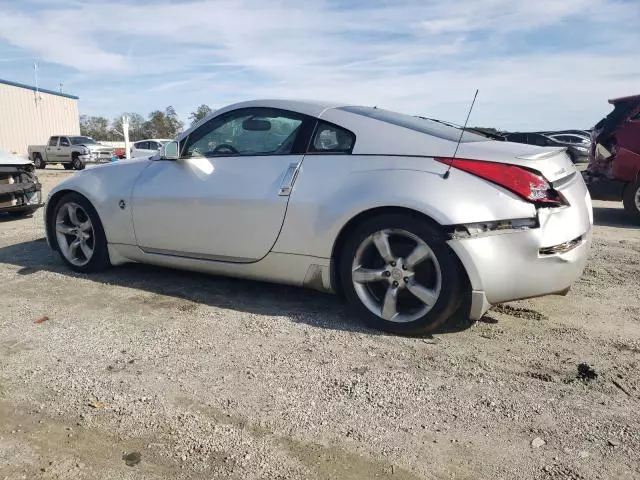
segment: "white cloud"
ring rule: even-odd
[[[160,0],[153,5],[106,0],[58,2],[54,0],[24,9],[0,7],[0,38],[44,60],[80,72],[79,77],[64,82],[93,113],[110,115],[125,110],[149,111],[171,103],[185,116],[200,102],[218,106],[231,101],[263,97],[321,98],[368,104],[461,121],[475,88],[481,88],[472,123],[514,128],[555,128],[592,125],[608,108],[606,98],[638,91],[639,65],[636,45],[640,42],[640,34],[633,27],[640,19],[637,3],[612,0],[541,0],[534,2],[507,0],[458,0],[454,2],[416,0],[363,3],[347,8],[345,2],[270,0],[204,0],[175,3]],[[550,35],[557,37],[557,46],[544,41]],[[574,39],[582,31],[578,44]]]

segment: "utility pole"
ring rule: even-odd
[[[130,154],[129,131],[129,117],[123,114],[122,119],[122,125],[125,144],[125,157],[126,159],[130,159]]]

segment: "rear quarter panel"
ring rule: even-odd
[[[357,155],[307,155],[304,159],[292,193],[281,234],[274,248],[277,252],[298,254],[329,258],[336,238],[344,226],[358,214],[379,207],[401,207],[411,209],[428,216],[440,224],[445,225],[517,218],[533,218],[536,214],[534,206],[521,200],[511,193],[488,182],[460,170],[452,169],[448,179],[442,179],[447,166],[432,159],[419,157],[375,156]]]

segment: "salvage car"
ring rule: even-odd
[[[605,200],[622,200],[625,209],[631,217],[640,223],[640,95],[636,95],[608,100],[614,107],[612,111],[595,125],[592,131],[592,146],[589,159],[589,164],[583,174],[593,197]]]
[[[84,136],[51,136],[48,141],[47,145],[28,145],[28,151],[29,157],[38,169],[45,169],[47,164],[62,164],[66,170],[81,170],[85,168],[87,163],[94,163],[110,161],[115,155],[115,151],[113,148],[100,144],[90,137]]]
[[[43,206],[41,192],[41,185],[34,173],[35,167],[31,161],[15,156],[4,150],[0,150],[0,214],[7,214],[11,216],[26,216],[32,214],[39,208]]]
[[[503,135],[507,141],[549,147],[563,147],[567,149],[567,154],[574,163],[588,163],[589,144],[580,142],[568,141],[558,138],[554,136],[535,132],[516,132]]]
[[[437,329],[459,312],[476,321],[494,304],[549,294],[565,294],[583,271],[591,241],[593,218],[590,197],[583,180],[563,148],[546,148],[498,141],[437,122],[373,107],[281,100],[253,101],[231,105],[198,122],[155,156],[99,166],[80,172],[57,185],[49,194],[44,217],[48,244],[72,270],[89,273],[129,261],[304,286],[342,295],[370,326],[399,334],[416,335]]]

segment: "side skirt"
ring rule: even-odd
[[[262,260],[252,263],[234,263],[145,252],[135,245],[109,244],[109,254],[112,265],[119,265],[130,262],[149,264],[165,267],[233,277],[299,286],[333,294],[329,277],[330,259],[309,256],[271,252]]]

